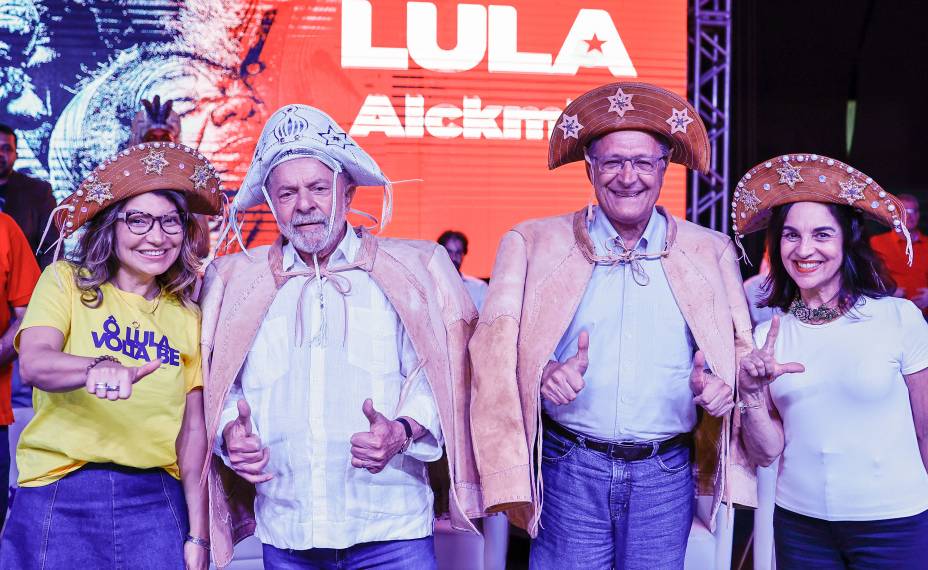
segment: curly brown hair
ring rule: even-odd
[[[115,225],[126,201],[122,200],[101,211],[88,222],[75,248],[66,259],[77,267],[74,275],[76,287],[81,291],[81,300],[84,305],[91,308],[98,307],[102,301],[101,285],[112,280],[115,276],[120,265],[115,246],[116,237]],[[184,193],[172,190],[154,190],[154,194],[168,199],[183,214],[185,221],[184,236],[178,258],[166,272],[156,277],[156,281],[163,292],[176,296],[188,308],[196,308],[193,298],[201,262],[196,253],[196,244],[204,239],[202,228],[190,213]]]

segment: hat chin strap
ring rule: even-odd
[[[907,263],[910,268],[913,264],[914,258],[914,253],[911,235],[904,222],[900,226],[902,233],[906,240],[906,249]]]

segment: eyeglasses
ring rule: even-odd
[[[124,222],[132,234],[143,235],[149,232],[157,220],[164,234],[175,235],[183,231],[185,218],[184,214],[175,212],[159,216],[154,216],[150,214],[142,212],[125,212],[117,214],[117,219]]]
[[[630,162],[634,171],[640,174],[650,174],[654,172],[663,160],[667,158],[667,155],[653,157],[643,156],[631,158],[627,158],[614,156],[601,158],[599,157],[586,157],[596,165],[599,171],[604,174],[619,174],[624,168],[626,163]]]

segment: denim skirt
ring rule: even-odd
[[[41,487],[25,487],[17,489],[9,517],[0,542],[0,570],[55,570],[59,569],[102,570],[184,569],[183,549],[188,527],[187,511],[181,484],[163,469],[136,469],[110,464],[89,464],[55,482]]]

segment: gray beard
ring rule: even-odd
[[[316,216],[295,216],[287,226],[280,227],[281,234],[289,241],[298,252],[309,254],[317,254],[328,246],[330,240],[335,237],[330,233],[329,219]],[[295,226],[300,223],[317,223],[321,221],[324,225],[322,233],[317,238],[308,238],[298,230]]]

